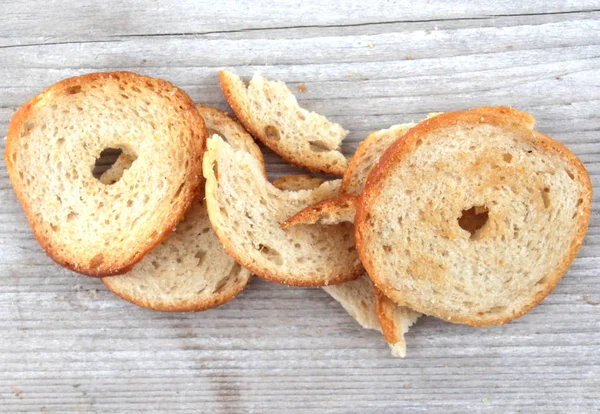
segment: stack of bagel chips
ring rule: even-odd
[[[565,146],[535,130],[532,115],[507,107],[486,107],[431,115],[420,122],[397,125],[369,134],[351,159],[344,158],[340,147],[348,132],[343,127],[301,107],[286,85],[256,74],[247,85],[231,71],[219,74],[224,94],[238,120],[215,108],[195,104],[185,92],[165,81],[128,72],[93,73],[61,81],[29,100],[12,117],[8,131],[5,156],[10,179],[39,244],[56,263],[82,274],[99,277],[111,292],[138,306],[161,311],[200,311],[225,304],[246,288],[253,274],[272,282],[301,287],[322,287],[364,328],[381,331],[395,356],[406,356],[405,334],[421,314],[479,327],[509,322],[530,310],[555,288],[583,243],[591,211],[591,181],[582,163]],[[255,138],[292,164],[312,172],[342,176],[331,180],[309,175],[285,176],[269,182],[263,156]],[[108,151],[114,154],[112,162],[99,172],[96,162]],[[41,175],[39,165],[49,166]]]

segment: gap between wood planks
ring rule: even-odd
[[[495,18],[516,17],[531,17],[582,14],[589,13],[600,12],[600,9],[590,9],[541,13],[499,14],[471,17],[463,17],[440,19],[421,19],[395,20],[379,22],[372,22],[345,24],[315,25],[305,25],[262,27],[243,29],[222,30],[201,32],[179,32],[139,34],[130,34],[112,35],[108,37],[117,39],[80,40],[43,43],[45,42],[12,45],[0,46],[0,50],[3,49],[29,47],[59,45],[101,43],[112,43],[121,42],[123,38],[152,37],[172,37],[180,36],[184,37],[253,32],[268,31],[274,31],[317,28],[345,28],[417,23],[453,22],[464,21],[475,21],[494,20]]]

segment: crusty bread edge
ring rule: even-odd
[[[508,107],[484,107],[463,111],[449,112],[424,120],[405,134],[403,138],[392,144],[384,154],[368,176],[363,192],[361,193],[355,218],[355,237],[358,253],[365,268],[377,288],[399,305],[406,306],[421,313],[428,314],[455,323],[461,323],[480,327],[506,323],[528,312],[545,298],[555,287],[572,262],[583,243],[591,215],[592,183],[582,163],[569,149],[554,139],[532,129],[535,121],[531,115]],[[434,315],[426,310],[410,303],[396,290],[385,284],[383,278],[377,273],[372,261],[367,253],[362,235],[365,229],[371,203],[381,190],[384,178],[389,174],[392,167],[415,149],[420,138],[435,130],[457,124],[459,122],[470,122],[476,124],[487,124],[517,128],[524,128],[530,132],[533,142],[538,143],[544,151],[558,153],[569,161],[577,171],[578,178],[583,181],[584,190],[579,194],[583,201],[583,214],[580,215],[578,224],[579,228],[571,247],[565,258],[553,272],[546,276],[548,279],[547,288],[538,293],[528,305],[511,315],[485,319],[469,317],[458,317],[452,314],[442,312]]]
[[[356,210],[356,205],[358,201],[358,197],[351,194],[341,195],[337,198],[325,200],[307,207],[287,219],[280,227],[284,229],[300,224],[316,224],[321,214],[329,212],[333,213],[338,212],[343,209],[346,210]]]
[[[121,291],[114,290],[110,283],[110,277],[103,278],[102,281],[107,289],[117,296],[135,305],[143,308],[157,311],[172,312],[194,312],[207,310],[216,307],[220,306],[232,300],[246,288],[252,278],[251,272],[245,281],[242,281],[235,284],[228,290],[212,296],[211,300],[207,300],[200,302],[193,300],[188,300],[175,306],[150,304],[148,301],[141,300]]]
[[[199,193],[202,180],[202,158],[206,144],[207,134],[206,128],[191,98],[182,90],[167,81],[130,72],[122,71],[120,72],[99,72],[73,77],[58,82],[36,95],[20,107],[10,120],[7,135],[5,151],[5,160],[10,179],[18,199],[22,205],[35,237],[48,256],[55,262],[66,268],[85,275],[95,277],[102,277],[123,274],[130,270],[153,248],[169,235],[172,230],[182,218],[194,199]],[[21,188],[13,178],[13,164],[9,155],[19,140],[22,127],[38,102],[55,91],[115,76],[129,79],[132,83],[153,82],[164,88],[175,88],[176,93],[172,95],[178,100],[182,111],[187,111],[192,117],[188,120],[190,128],[198,134],[196,141],[198,157],[195,164],[188,175],[188,180],[193,182],[192,186],[188,188],[188,195],[187,200],[179,211],[172,212],[166,219],[164,228],[159,231],[156,236],[148,238],[140,247],[137,253],[128,260],[116,267],[103,263],[95,269],[87,265],[80,266],[67,259],[63,258],[55,251],[50,242],[39,230],[37,221],[32,212],[32,208],[27,202]]]
[[[205,111],[211,115],[215,119],[219,118],[228,122],[235,125],[235,127],[239,127],[252,141],[255,145],[254,139],[251,134],[247,132],[243,125],[226,112],[210,106],[202,104],[196,104],[196,108],[199,110],[201,117],[202,115],[201,111]],[[262,168],[263,173],[265,177],[267,177],[267,173],[263,155],[258,146],[256,146],[256,150],[251,150],[251,155],[258,159]],[[227,139],[227,136],[222,138]]]
[[[342,176],[347,168],[342,167],[338,168],[333,167],[329,169],[316,167],[316,166],[305,164],[292,155],[283,152],[270,140],[266,139],[263,132],[256,127],[244,109],[239,103],[235,93],[233,89],[232,80],[226,71],[219,71],[220,82],[223,93],[229,105],[242,125],[249,131],[251,135],[257,139],[288,163],[310,171],[314,173],[319,173],[328,174],[336,176]]]

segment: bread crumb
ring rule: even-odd
[[[11,386],[11,390],[15,397],[22,400],[24,397],[22,391],[19,387],[15,386]]]
[[[413,58],[409,55],[406,55],[405,58],[406,60],[410,60]]]
[[[305,85],[304,84],[300,84],[298,87],[299,90],[303,93],[305,93],[307,89]]]
[[[484,404],[489,404],[489,399],[485,397],[482,399],[482,400]]]
[[[346,77],[347,79],[351,79],[352,78],[352,74],[347,74]]]
[[[375,45],[371,42],[369,42],[368,45],[369,48],[373,48],[374,46]]]
[[[322,333],[321,329],[318,329],[316,330],[317,334],[321,334]]]

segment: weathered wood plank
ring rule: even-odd
[[[358,2],[326,1],[310,6],[291,0],[270,3],[133,1],[108,4],[15,2],[0,1],[0,135],[4,135],[11,115],[21,103],[58,79],[97,70],[131,70],[169,79],[189,92],[196,101],[227,108],[215,77],[220,68],[232,68],[247,77],[257,69],[307,91],[297,95],[303,106],[325,114],[352,131],[343,150],[349,155],[370,131],[421,118],[429,112],[483,105],[508,104],[534,113],[540,129],[565,143],[583,160],[591,176],[595,192],[589,233],[583,249],[555,291],[535,310],[506,326],[482,329],[451,325],[429,318],[422,319],[408,334],[408,359],[393,360],[378,334],[362,329],[322,290],[288,288],[256,279],[240,297],[221,308],[196,314],[166,314],[139,309],[110,295],[98,280],[82,277],[53,265],[34,240],[0,159],[0,412],[77,412],[194,411],[237,412],[326,411],[347,412],[595,412],[600,410],[600,119],[600,5],[599,1],[465,2]],[[295,170],[267,151],[268,172],[274,177]]]
[[[416,7],[409,1],[385,2],[353,2],[338,0],[314,3],[309,7],[302,1],[292,0],[258,3],[241,2],[233,0],[220,1],[218,5],[210,1],[187,2],[182,0],[166,2],[160,0],[120,2],[111,6],[104,3],[73,3],[69,1],[53,1],[42,6],[34,0],[15,2],[5,0],[0,3],[3,13],[3,24],[0,28],[0,46],[30,43],[68,42],[74,39],[78,41],[93,41],[97,39],[109,39],[115,36],[161,35],[195,33],[216,33],[254,30],[268,28],[343,26],[356,26],[391,22],[444,21],[459,19],[484,20],[503,16],[526,15],[540,16],[586,12],[600,9],[596,0],[532,2],[456,1],[450,4],[441,0],[429,1]]]

